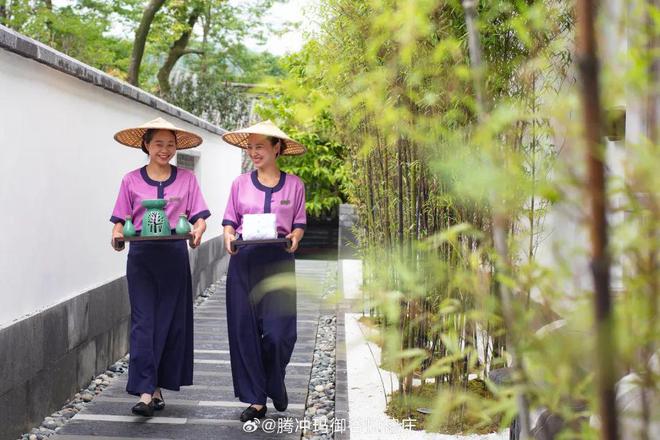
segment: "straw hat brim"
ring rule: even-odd
[[[164,120],[158,118],[157,120],[151,121],[139,127],[125,129],[118,132],[114,135],[114,139],[118,142],[126,146],[136,148],[141,148],[143,137],[147,130],[152,129],[157,129],[170,130],[175,133],[176,138],[177,150],[189,149],[199,146],[204,141],[201,137],[191,132],[183,130]]]
[[[247,149],[248,145],[248,138],[250,134],[258,134],[280,138],[285,142],[285,147],[280,153],[281,155],[292,156],[305,154],[307,150],[304,145],[292,139],[269,121],[256,124],[250,127],[226,133],[222,135],[223,141],[240,148]]]

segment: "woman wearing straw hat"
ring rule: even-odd
[[[303,145],[291,139],[269,120],[244,129],[224,134],[223,139],[230,144],[246,149],[256,169],[234,179],[223,220],[226,250],[231,256],[228,268],[226,298],[228,333],[232,374],[235,396],[249,405],[240,416],[242,422],[265,416],[267,397],[271,398],[276,409],[283,412],[288,406],[288,398],[284,381],[286,367],[291,357],[297,337],[296,328],[296,293],[294,287],[256,287],[267,277],[280,274],[293,276],[295,271],[294,253],[303,237],[306,224],[305,201],[305,186],[299,177],[279,171],[276,160],[279,155],[299,155],[306,151]],[[286,237],[292,241],[289,249],[279,245],[260,245],[243,247],[239,252],[232,250],[232,242],[242,231],[242,221],[244,214],[275,213],[278,237]]]
[[[162,410],[165,404],[161,389],[179,390],[181,386],[192,384],[193,361],[193,332],[192,287],[188,253],[185,240],[131,242],[127,264],[127,278],[131,310],[130,359],[127,392],[141,399],[132,409],[133,414],[150,417],[155,410]],[[140,230],[145,209],[140,203],[146,199],[168,199],[165,209],[170,225],[175,225],[180,214],[186,214],[193,225],[190,240],[191,247],[197,247],[206,228],[205,220],[210,214],[195,177],[190,171],[177,168],[169,163],[177,150],[197,147],[203,140],[197,135],[178,128],[160,117],[138,127],[123,130],[115,134],[114,139],[127,146],[141,149],[150,157],[147,165],[130,172],[123,177],[118,196],[110,221],[114,223],[111,242],[116,250],[122,250],[116,244],[116,239],[123,238],[124,218],[131,216],[136,229]]]

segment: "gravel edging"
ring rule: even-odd
[[[314,440],[334,439],[335,403],[336,369],[336,344],[337,326],[336,313],[322,313],[319,318],[309,386],[304,417],[306,422],[310,423],[309,428],[303,429],[302,438]],[[329,269],[326,283],[323,287],[321,301],[327,300],[328,296],[335,293],[337,288],[336,270]]]
[[[60,429],[89,403],[115,380],[128,371],[129,354],[113,363],[104,373],[98,375],[90,382],[86,388],[82,388],[79,392],[75,394],[74,398],[65,404],[60,410],[53,413],[45,418],[38,427],[33,428],[31,431],[20,436],[17,440],[43,440],[55,435]],[[219,288],[225,284],[224,276],[222,280],[214,282],[201,293],[195,300],[194,309],[205,302],[209,297],[213,296]]]

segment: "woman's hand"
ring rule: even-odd
[[[202,236],[206,229],[206,224],[204,219],[200,218],[195,223],[191,232],[191,238],[189,242],[192,249],[196,248],[200,245]]]
[[[235,255],[238,253],[238,249],[236,250],[232,250],[232,242],[236,240],[235,229],[231,226],[224,226],[224,237],[225,249],[229,255]]]
[[[286,238],[291,240],[291,246],[286,249],[288,253],[293,253],[298,249],[299,245],[300,242],[304,234],[304,230],[300,228],[295,228],[291,233],[286,236]]]
[[[114,250],[119,251],[123,250],[125,246],[125,242],[118,243],[117,240],[124,238],[123,231],[123,224],[117,222],[113,228],[111,241],[111,245]]]

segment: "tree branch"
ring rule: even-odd
[[[202,55],[206,54],[206,51],[199,49],[187,49],[183,50],[181,55],[193,54]]]
[[[152,23],[157,12],[162,7],[166,0],[151,0],[145,9],[140,23],[136,31],[135,36],[127,80],[131,85],[139,86],[139,71],[146,44],[146,40]]]
[[[182,56],[188,53],[198,53],[198,49],[187,49],[194,26],[202,12],[199,7],[195,7],[190,14],[187,23],[187,28],[177,40],[171,46],[166,60],[160,69],[157,76],[159,84],[161,97],[169,94],[171,88],[169,80],[170,75],[175,65]]]

